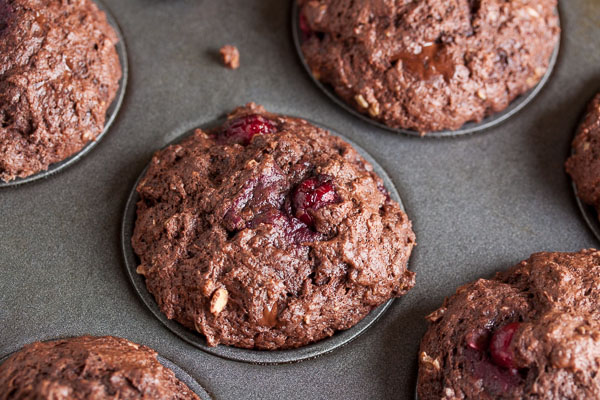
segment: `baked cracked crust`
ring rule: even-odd
[[[600,205],[600,92],[590,103],[588,107],[583,121],[579,127],[572,144],[572,154],[566,162],[566,170],[572,178],[577,188],[577,194],[584,203],[594,206],[597,210]]]
[[[268,349],[294,348],[331,336],[334,332],[352,327],[372,310],[392,297],[404,295],[414,284],[414,274],[405,268],[415,240],[410,222],[397,203],[390,198],[372,167],[346,142],[303,120],[269,113],[252,103],[232,112],[222,127],[207,131],[199,129],[191,136],[156,153],[138,187],[139,199],[132,244],[141,261],[137,272],[145,276],[147,286],[165,316],[203,334],[212,347],[220,343],[245,348]]]
[[[443,130],[456,130],[469,121],[479,122],[485,117],[503,110],[517,97],[535,86],[546,72],[559,37],[559,20],[556,12],[557,0],[427,0],[409,1],[365,0],[298,0],[301,9],[302,51],[314,76],[322,82],[330,85],[343,100],[358,111],[393,128],[415,130],[422,133]]]
[[[107,21],[104,13],[90,0],[61,1],[57,0],[0,0],[0,180],[11,181],[18,177],[23,178],[47,169],[49,165],[63,160],[76,153],[103,131],[106,111],[115,97],[121,75],[121,67],[115,47],[117,35]]]
[[[18,399],[23,400],[112,400],[199,400],[198,396],[191,391],[185,384],[177,379],[174,373],[159,362],[155,351],[147,347],[133,343],[125,339],[110,336],[102,337],[81,336],[69,339],[32,343],[12,355],[0,365],[0,400]]]
[[[536,253],[526,260],[489,280],[483,278],[459,288],[454,295],[446,299],[442,307],[427,317],[431,324],[421,343],[419,362],[418,395],[420,400],[439,399],[588,399],[600,397],[600,328],[598,309],[600,302],[600,252],[592,249],[573,253]]]

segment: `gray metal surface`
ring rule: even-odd
[[[437,140],[408,137],[379,129],[343,111],[313,84],[297,58],[290,32],[290,2],[281,0],[105,0],[121,25],[128,46],[130,77],[124,104],[108,135],[79,163],[49,178],[0,191],[0,354],[11,352],[34,340],[88,333],[117,335],[150,346],[185,369],[217,399],[413,399],[419,341],[427,326],[424,318],[461,284],[509,266],[539,250],[571,251],[599,245],[580,213],[563,167],[575,128],[587,102],[600,87],[600,2],[596,0],[573,0],[561,2],[563,37],[558,61],[551,79],[531,104],[502,124],[477,135]],[[225,360],[197,349],[167,330],[142,303],[127,278],[120,246],[120,224],[128,192],[156,149],[170,141],[168,133],[204,123],[247,101],[256,101],[277,112],[302,116],[326,124],[357,143],[377,159],[396,184],[416,231],[418,244],[411,260],[411,269],[417,272],[417,286],[393,305],[371,329],[346,346],[312,360],[282,365],[254,365]],[[215,52],[226,42],[239,46],[242,66],[236,72],[221,67]]]
[[[115,98],[107,110],[105,123],[103,131],[92,141],[87,144],[78,152],[64,160],[50,165],[48,169],[24,178],[18,178],[8,182],[0,181],[0,190],[2,187],[15,186],[34,181],[39,179],[46,178],[74,164],[94,148],[103,137],[107,134],[119,111],[125,95],[128,77],[128,62],[125,39],[115,18],[104,4],[98,0],[94,0],[101,10],[105,12],[109,23],[115,31],[119,40],[116,46],[116,48],[122,69],[122,76],[119,82],[119,87],[117,92]]]

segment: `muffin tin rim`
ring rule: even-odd
[[[281,350],[260,350],[240,348],[220,344],[215,347],[208,346],[203,335],[185,327],[175,320],[169,320],[160,310],[153,295],[148,291],[143,277],[136,272],[139,261],[131,246],[131,241],[139,196],[136,189],[141,179],[145,176],[149,162],[136,180],[128,196],[121,224],[121,246],[127,274],[134,289],[144,304],[159,321],[173,333],[186,342],[207,353],[224,359],[260,365],[270,365],[294,363],[319,357],[346,345],[365,332],[377,322],[394,302],[395,298],[389,300],[374,309],[355,325],[347,330],[338,331],[332,336],[298,348]],[[402,211],[406,213],[403,203],[396,186],[383,167],[367,151],[350,139],[336,131],[324,125],[308,119],[285,114],[287,116],[298,118],[325,130],[347,142],[368,162],[373,166],[373,170],[382,180],[392,199],[398,203]],[[205,129],[221,125],[226,118],[218,118],[203,123],[187,124],[164,136],[171,139],[156,151],[177,143],[189,136],[198,128]],[[409,259],[407,267],[411,264]]]
[[[556,45],[550,57],[547,70],[538,83],[532,88],[517,97],[502,111],[489,115],[479,122],[468,121],[456,130],[442,130],[423,133],[414,130],[390,127],[357,111],[336,94],[332,88],[316,79],[307,63],[301,48],[301,44],[299,24],[299,15],[300,9],[296,0],[292,0],[291,19],[292,40],[299,60],[311,80],[318,88],[322,92],[337,105],[349,113],[367,123],[387,131],[408,136],[424,138],[442,138],[467,136],[490,129],[506,121],[518,113],[535,99],[550,79],[557,64],[561,45],[562,29],[561,16],[559,6],[556,7],[556,14],[558,18],[558,26],[561,30],[558,36]]]
[[[119,86],[115,97],[106,111],[105,121],[103,129],[97,136],[88,142],[78,151],[65,159],[50,164],[46,170],[39,171],[33,174],[23,178],[18,177],[7,182],[0,180],[0,189],[19,186],[49,177],[58,173],[71,166],[88,154],[104,137],[109,130],[116,119],[123,103],[126,91],[129,75],[128,54],[124,36],[120,26],[109,8],[104,4],[102,0],[91,0],[97,5],[99,10],[105,13],[108,24],[111,26],[117,35],[118,41],[115,46],[121,67],[121,71],[122,75],[119,81]]]
[[[594,207],[583,202],[578,195],[577,186],[573,179],[571,179],[571,184],[577,205],[586,223],[596,238],[596,239],[600,241],[600,224],[599,215],[597,211]]]

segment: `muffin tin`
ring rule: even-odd
[[[75,163],[93,149],[109,130],[118,113],[124,98],[128,77],[128,63],[125,39],[115,18],[107,7],[100,1],[94,0],[100,10],[104,11],[108,22],[115,32],[119,41],[116,46],[117,52],[121,66],[122,72],[122,76],[119,82],[119,87],[113,101],[107,111],[105,123],[103,131],[93,140],[88,143],[78,152],[64,160],[50,165],[47,170],[39,172],[24,178],[17,178],[8,182],[0,181],[0,188],[19,185],[47,177],[60,171]]]
[[[586,222],[591,230],[598,240],[600,240],[600,223],[597,211],[594,207],[584,203],[577,194],[577,188],[574,182],[572,182],[572,185],[576,200],[578,206],[581,212],[583,218]]]
[[[159,355],[158,360],[162,365],[172,370],[175,374],[178,379],[184,383],[195,393],[199,396],[201,400],[212,400],[210,396],[203,387],[199,385],[197,381],[192,377],[184,370],[180,367],[169,360]]]
[[[291,3],[278,0],[214,1],[105,0],[122,27],[130,62],[129,86],[121,111],[101,144],[73,168],[30,184],[0,189],[0,354],[7,354],[36,339],[86,334],[113,334],[150,346],[193,376],[216,399],[414,399],[419,342],[427,326],[424,318],[461,284],[492,274],[542,250],[571,251],[600,245],[581,217],[563,166],[579,119],[589,99],[600,89],[600,3],[596,0],[573,0],[561,3],[562,43],[555,70],[543,89],[524,110],[481,134],[444,140],[411,138],[380,129],[347,113],[316,88],[299,61],[291,34]],[[128,194],[155,150],[174,139],[164,132],[180,132],[252,100],[274,111],[321,122],[348,137],[374,157],[396,185],[413,224],[418,243],[409,266],[417,274],[415,287],[403,298],[394,302],[375,324],[349,344],[312,360],[278,365],[260,365],[223,359],[202,351],[165,329],[139,298],[127,276],[121,248],[120,228]],[[241,54],[241,67],[233,72],[221,66],[215,52],[226,43],[237,45]]]
[[[135,224],[137,204],[139,196],[136,190],[139,182],[146,174],[147,166],[142,172],[132,188],[126,206],[123,218],[121,235],[123,253],[127,272],[135,290],[148,308],[165,326],[182,339],[202,350],[211,354],[227,359],[259,364],[274,364],[295,362],[317,357],[321,355],[332,351],[339,347],[347,344],[371,327],[393,303],[393,298],[372,311],[356,325],[347,330],[338,332],[331,337],[296,349],[268,351],[251,350],[222,345],[211,347],[207,345],[204,336],[187,328],[173,320],[169,320],[160,310],[151,293],[147,290],[144,278],[135,271],[140,261],[132,248],[131,241]],[[329,128],[314,122],[308,121],[314,125],[329,131],[333,134],[341,137],[355,148],[359,154],[373,166],[373,170],[381,177],[392,199],[399,203],[401,208],[405,211],[398,192],[385,170],[363,149],[340,134]],[[195,128],[180,133],[168,135],[177,137],[168,145],[177,143],[194,132]],[[204,130],[223,125],[226,120],[220,120],[215,122],[201,125]],[[269,112],[278,112],[270,108]]]
[[[451,136],[466,135],[471,134],[491,128],[503,122],[518,112],[534,99],[550,78],[558,57],[560,46],[560,38],[553,52],[546,72],[535,86],[525,93],[519,96],[504,110],[484,118],[481,122],[467,122],[460,128],[456,130],[445,130],[430,132],[425,135],[428,137],[434,137],[438,138]],[[333,101],[348,112],[380,128],[394,132],[412,136],[423,136],[421,133],[413,130],[394,128],[386,125],[359,112],[338,96],[330,85],[323,83],[314,77],[310,68],[306,62],[301,47],[302,41],[299,20],[299,15],[300,9],[295,1],[292,6],[291,20],[292,34],[295,47],[302,64],[312,80],[316,85],[320,89]],[[556,12],[559,16],[559,27],[560,25],[560,16],[558,8]]]

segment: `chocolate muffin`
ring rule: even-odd
[[[516,1],[494,0],[422,0],[418,1],[344,0],[298,0],[300,8],[300,26],[303,38],[302,51],[315,78],[332,86],[337,95],[358,111],[390,127],[425,132],[444,130],[456,130],[469,121],[479,122],[485,117],[503,110],[518,96],[535,86],[547,71],[552,53],[559,39],[559,20],[556,12],[557,0],[534,0]]]
[[[583,121],[579,127],[572,144],[572,154],[566,162],[566,171],[572,178],[576,186],[578,197],[585,203],[595,207],[597,210],[600,205],[600,92],[590,103]]]
[[[162,365],[157,359],[156,352],[149,348],[124,339],[110,336],[102,337],[83,336],[69,339],[31,343],[10,357],[0,365],[0,400],[17,399],[77,400],[94,399],[195,400],[200,400],[184,383],[178,380],[173,372]]]
[[[244,348],[281,349],[298,347],[322,339],[356,324],[372,310],[392,297],[404,295],[414,284],[414,274],[405,267],[415,241],[410,222],[397,203],[390,198],[372,167],[349,144],[304,120],[268,113],[260,106],[251,103],[233,111],[222,126],[209,130],[197,129],[193,135],[156,153],[137,188],[140,197],[132,241],[133,248],[141,260],[137,272],[145,276],[147,287],[166,316],[204,335],[210,347],[220,343]]]
[[[481,279],[459,288],[454,295],[446,299],[442,307],[427,317],[431,324],[421,343],[419,361],[418,394],[420,400],[437,399],[588,399],[600,397],[600,313],[600,252],[591,249],[573,253],[544,252],[534,254],[528,259],[489,280]]]
[[[107,22],[105,14],[90,0],[61,1],[57,0],[0,0],[0,180],[10,181],[18,177],[22,178],[47,169],[50,164],[62,161],[80,150],[103,131],[106,111],[115,97],[121,75],[121,68],[115,45],[118,40],[115,32]]]

